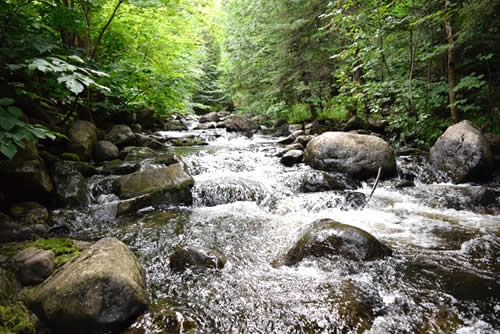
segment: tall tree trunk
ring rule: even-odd
[[[448,60],[447,64],[448,84],[449,99],[451,111],[451,117],[453,122],[456,123],[458,122],[458,112],[456,104],[455,87],[455,74],[454,70],[455,56],[455,47],[454,43],[453,32],[451,24],[451,14],[449,11],[452,4],[452,0],[445,0],[445,26],[446,36],[448,43]]]
[[[95,41],[94,41],[92,50],[90,53],[91,58],[95,58],[96,54],[97,54],[97,50],[101,40],[105,32],[109,26],[116,15],[117,12],[120,6],[123,4],[124,0],[119,0],[112,13],[105,25],[104,25]]]

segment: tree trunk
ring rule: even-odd
[[[449,12],[452,3],[451,0],[445,0],[445,26],[446,36],[448,43],[448,59],[447,63],[448,85],[449,99],[451,111],[451,117],[453,122],[456,123],[458,122],[458,112],[456,104],[455,87],[455,74],[454,70],[455,56],[455,50],[453,34],[451,23],[451,15]]]

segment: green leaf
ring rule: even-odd
[[[14,100],[10,98],[1,98],[0,101],[0,106],[8,106],[14,103]]]
[[[60,77],[57,79],[58,83],[64,83],[67,88],[72,92],[77,95],[84,91],[84,86],[77,80],[76,75],[72,74],[68,74],[70,75],[64,75]]]
[[[9,106],[7,109],[8,113],[17,118],[21,117],[22,113],[21,109],[15,106]]]
[[[85,63],[85,61],[81,58],[75,55],[72,55],[67,58],[69,58],[76,61],[80,63]]]
[[[2,143],[0,146],[0,153],[1,153],[9,159],[12,159],[15,155],[17,152],[17,147],[11,142],[5,142],[7,143]]]
[[[13,128],[18,124],[18,118],[0,116],[0,126],[3,130],[8,131],[9,131]]]

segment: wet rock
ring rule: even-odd
[[[134,145],[135,143],[136,136],[129,126],[125,125],[114,125],[105,137],[105,140],[110,142],[117,146],[118,148],[122,148],[127,146]]]
[[[341,210],[356,210],[363,209],[366,205],[368,201],[368,197],[364,194],[359,192],[346,192],[343,202],[341,205]]]
[[[303,135],[304,132],[301,130],[299,130],[294,132],[287,137],[277,141],[278,144],[284,145],[288,145],[293,143],[299,136]]]
[[[103,166],[101,171],[100,173],[104,175],[124,175],[133,173],[139,170],[140,170],[140,164],[135,162],[124,162],[120,160],[114,160],[108,162]]]
[[[432,207],[444,207],[459,210],[469,210],[477,212],[481,211],[490,206],[497,206],[496,193],[486,187],[480,186],[468,186],[464,187],[460,186],[449,186],[438,185],[428,187],[420,195],[426,204]]]
[[[40,157],[34,144],[26,141],[25,149],[19,150],[12,160],[0,160],[0,182],[3,195],[10,200],[30,200],[46,202],[47,196],[53,191],[53,185],[44,162]]]
[[[367,232],[353,226],[347,225],[328,219],[322,219],[314,222],[308,226],[299,236],[298,240],[287,252],[283,259],[274,264],[294,265],[309,256],[318,257],[325,257],[340,256],[349,259],[359,261],[368,261],[378,259],[392,254],[392,250]]]
[[[136,132],[136,143],[141,147],[146,147],[150,148],[154,150],[161,150],[165,148],[165,146],[163,143],[156,139],[142,134],[137,134]]]
[[[224,123],[227,130],[227,131],[234,132],[243,132],[254,131],[258,130],[259,126],[256,122],[242,115],[238,115],[234,114],[230,116],[224,121]]]
[[[170,267],[176,271],[185,271],[188,267],[198,269],[205,269],[209,268],[218,269],[222,269],[227,261],[226,257],[221,253],[219,251],[207,248],[185,246],[181,247],[178,247],[170,257]]]
[[[135,161],[153,157],[157,155],[158,153],[152,149],[147,147],[139,147],[129,146],[121,150],[120,154],[120,158],[125,160],[126,161]]]
[[[395,184],[395,188],[400,189],[404,188],[413,187],[415,186],[415,182],[412,180],[405,179],[401,179]]]
[[[388,126],[389,124],[390,123],[386,120],[380,119],[368,118],[367,124],[369,129],[377,133],[383,134]]]
[[[213,122],[210,122],[206,123],[201,123],[195,128],[198,129],[203,130],[210,129],[214,129],[218,127],[218,123],[219,124],[219,128],[223,127],[222,125],[225,123],[221,122],[217,122],[219,123]]]
[[[155,113],[154,108],[150,107],[143,107],[138,110],[136,110],[135,114],[136,122],[144,129],[148,129],[146,130],[152,129],[155,123]]]
[[[41,237],[46,237],[48,233],[48,226],[45,224],[26,224],[22,222],[18,222],[14,221],[6,215],[0,213],[0,243],[5,242],[22,241],[35,239]]]
[[[47,209],[41,205],[35,202],[21,202],[23,203],[18,203],[12,206],[9,210],[10,215],[17,221],[27,225],[34,225],[39,224],[46,225],[49,217]]]
[[[296,144],[291,144],[286,146],[286,149],[290,151],[293,150],[297,150],[304,151],[305,146],[303,146],[303,145],[299,143],[294,143]]]
[[[36,288],[28,297],[27,301],[30,307],[43,322],[50,327],[65,333],[92,333],[116,330],[134,319],[146,309],[149,303],[149,298],[145,283],[144,272],[138,260],[125,244],[114,238],[103,238],[82,253],[77,259],[67,264]]]
[[[143,132],[143,129],[141,125],[137,123],[135,123],[130,126],[130,127],[133,132],[137,134]]]
[[[302,124],[290,124],[289,127],[289,131],[290,133],[294,133],[294,132],[303,130],[304,128]]]
[[[126,199],[147,194],[151,197],[152,204],[166,203],[173,204],[178,204],[183,203],[188,204],[192,202],[192,198],[191,189],[194,184],[194,179],[186,172],[183,163],[177,163],[164,168],[149,169],[133,173],[129,175],[121,176],[113,180],[113,187],[115,191],[122,199]]]
[[[319,170],[346,173],[354,177],[361,179],[365,179],[376,176],[379,167],[382,167],[382,177],[385,178],[392,176],[396,173],[396,165],[394,152],[387,142],[380,138],[373,136],[341,132],[327,132],[311,140],[306,147],[304,160],[312,167]]]
[[[117,159],[119,156],[119,151],[118,149],[112,142],[108,141],[98,141],[96,145],[95,152],[95,159],[97,162],[101,162],[106,161]]]
[[[47,251],[41,250],[33,247],[29,247],[17,253],[12,259],[17,267],[21,283],[25,286],[30,285],[36,285],[41,283],[53,273],[54,269],[54,262],[55,256],[54,252],[49,250]]]
[[[493,164],[492,155],[487,141],[480,131],[470,121],[463,121],[448,128],[443,135],[439,138],[431,149],[430,153],[431,159],[438,168],[448,174],[454,182],[458,183],[477,180],[484,180],[490,178],[493,170]]]
[[[329,173],[318,171],[312,171],[304,175],[302,182],[301,191],[305,193],[318,192],[336,190],[340,191],[349,190],[353,190],[361,187],[360,183],[349,176],[345,174],[337,173]]]
[[[500,298],[500,283],[492,279],[482,277],[473,272],[459,271],[460,272],[455,271],[453,272],[446,272],[441,274],[440,278],[446,291],[450,294],[457,298],[469,300],[488,298]]]
[[[89,163],[85,162],[81,162],[65,161],[64,163],[68,166],[82,174],[83,176],[88,177],[92,176],[96,174],[97,174],[97,168],[92,165]]]
[[[221,121],[216,123],[216,128],[218,129],[225,128],[225,124],[224,121]]]
[[[500,134],[490,133],[485,135],[485,139],[486,139],[490,147],[492,154],[492,156],[495,167],[496,170],[500,170]]]
[[[278,123],[276,123],[274,128],[270,131],[270,135],[271,133],[273,137],[286,137],[290,135],[289,127],[287,123],[280,125],[276,127],[276,124],[280,124]]]
[[[304,152],[300,150],[290,150],[283,155],[280,160],[281,161],[279,162],[288,167],[290,167],[301,162],[302,162],[303,156],[304,156]]]
[[[312,135],[300,135],[294,140],[293,144],[300,144],[304,147],[306,147],[310,140],[311,140],[316,136]]]
[[[213,122],[215,123],[220,121],[220,118],[217,112],[211,112],[207,114],[200,117],[199,122],[202,123],[209,123]]]
[[[68,149],[69,152],[77,154],[80,158],[81,161],[90,161],[93,156],[93,152],[97,139],[96,129],[95,125],[87,121],[80,121],[73,123],[68,132],[69,136]]]
[[[51,173],[55,189],[52,201],[54,206],[59,208],[66,207],[80,207],[88,204],[88,199],[86,189],[86,185],[84,177],[76,170],[62,161],[54,163],[51,169]]]
[[[151,306],[148,312],[140,317],[131,327],[124,332],[124,334],[138,334],[157,333],[174,334],[187,333],[194,333],[197,328],[196,322],[191,318],[177,311],[171,309],[166,305]]]
[[[163,128],[167,131],[184,131],[188,130],[187,126],[186,125],[182,120],[176,119],[170,119],[164,124]]]
[[[183,137],[171,139],[169,142],[174,146],[191,146],[208,145],[202,138],[193,136],[192,135],[188,135]]]

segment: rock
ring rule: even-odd
[[[205,206],[209,207],[242,201],[250,201],[257,202],[259,204],[266,200],[270,195],[266,188],[263,184],[256,180],[241,178],[233,178],[221,177],[214,179],[206,180],[198,182],[193,190],[196,194],[195,198],[197,198],[196,206]]]
[[[392,250],[367,232],[355,227],[337,222],[330,219],[322,219],[314,222],[308,226],[300,235],[297,242],[289,249],[283,259],[274,264],[294,265],[309,256],[318,257],[325,257],[340,256],[350,260],[361,261],[368,261],[378,259],[392,254]]]
[[[493,164],[492,155],[487,141],[480,131],[470,121],[463,121],[448,128],[445,132],[436,142],[430,151],[431,160],[438,168],[448,174],[452,180],[456,183],[478,180],[484,180],[490,178],[493,170]]]
[[[19,281],[15,278],[15,273],[0,266],[0,306],[5,306],[10,303],[12,298],[16,295],[21,288]],[[1,324],[0,327],[1,329]]]
[[[311,140],[316,136],[312,135],[300,135],[294,140],[293,144],[300,144],[304,147],[306,147],[310,140]]]
[[[143,132],[143,129],[141,125],[137,123],[135,123],[130,126],[130,127],[133,132],[137,134]]]
[[[37,316],[47,325],[61,332],[68,333],[92,333],[117,330],[133,320],[146,309],[149,303],[149,298],[145,283],[144,272],[138,260],[125,244],[114,238],[103,238],[82,253],[79,257],[64,266],[43,283],[34,289],[27,299],[28,304]]]
[[[286,137],[290,135],[289,126],[287,123],[281,125],[277,127],[276,126],[276,125],[280,123],[276,123],[274,128],[273,127],[273,131],[272,135],[275,137]]]
[[[140,147],[128,146],[130,147],[126,147],[120,151],[120,158],[125,160],[126,161],[132,161],[143,160],[147,158],[151,158],[156,156],[158,153],[152,149],[147,147]]]
[[[255,131],[259,128],[258,124],[254,121],[244,116],[240,115],[232,114],[234,115],[229,116],[224,122],[227,131],[234,132],[240,132]]]
[[[294,132],[303,130],[304,128],[302,124],[290,124],[289,127],[289,131],[290,133],[294,133]]]
[[[496,170],[500,170],[500,134],[490,133],[485,135],[485,139],[486,139],[490,147],[491,153],[492,151],[492,156]]]
[[[106,161],[117,159],[119,156],[119,151],[118,149],[112,142],[108,141],[98,141],[95,148],[95,159],[97,162],[101,162]]]
[[[302,182],[301,189],[304,193],[319,192],[335,190],[342,191],[349,189],[349,190],[353,190],[361,187],[361,184],[347,175],[339,173],[329,173],[318,171],[313,171],[309,173],[304,175]]]
[[[204,269],[209,268],[218,269],[222,269],[227,261],[226,257],[218,251],[212,249],[196,247],[184,246],[176,249],[170,257],[170,267],[176,271],[183,271],[189,267],[193,267],[197,269]]]
[[[287,137],[283,139],[277,141],[278,144],[286,145],[291,144],[295,141],[297,137],[301,136],[304,132],[301,130],[299,130],[294,132]]]
[[[380,119],[368,118],[367,124],[368,122],[368,128],[373,131],[379,133],[383,134],[388,126],[389,124],[390,123],[386,120]]]
[[[13,205],[9,210],[10,215],[17,221],[22,223],[26,225],[35,225],[37,224],[46,225],[49,217],[48,210],[41,205],[35,202],[24,202]]]
[[[356,178],[365,179],[376,176],[379,167],[382,167],[382,178],[387,178],[396,174],[396,163],[393,149],[382,139],[375,136],[363,135],[341,132],[326,132],[310,141],[306,147],[304,160],[312,167],[319,170],[346,173]]]
[[[144,107],[136,111],[135,114],[136,121],[143,129],[147,129],[147,130],[151,129],[154,125],[155,121],[155,112],[153,108],[151,107]]]
[[[216,128],[218,129],[225,128],[225,124],[224,121],[221,121],[216,123]]]
[[[101,174],[106,175],[124,175],[133,173],[139,170],[140,170],[140,164],[133,162],[124,162],[120,160],[114,160],[106,163],[103,167],[101,171]]]
[[[86,206],[89,202],[87,195],[85,179],[79,172],[70,165],[68,165],[63,161],[54,163],[51,169],[51,173],[55,189],[53,196],[52,203],[55,207],[63,208],[70,207],[77,207]]]
[[[83,162],[65,161],[64,164],[65,164],[75,170],[76,170],[84,176],[86,177],[90,177],[97,174],[97,168],[90,164],[91,163]]]
[[[22,222],[17,222],[12,220],[7,216],[1,213],[0,214],[0,243],[6,242],[23,241],[30,240],[41,237],[46,237],[48,233],[48,226],[45,224],[26,224]]]
[[[39,155],[35,145],[30,142],[25,142],[25,149],[20,149],[12,160],[0,160],[0,183],[3,195],[9,200],[31,200],[45,202],[48,196],[53,190],[53,185],[44,162]]]
[[[345,195],[343,202],[340,208],[345,211],[352,210],[358,210],[363,209],[366,205],[368,201],[368,199],[366,195],[362,193],[358,192],[346,192]]]
[[[286,149],[289,151],[294,150],[298,150],[303,151],[305,147],[304,145],[303,147],[303,145],[299,143],[294,143],[296,144],[291,144],[286,146]]]
[[[142,315],[131,327],[124,332],[124,334],[135,334],[158,333],[163,333],[167,334],[172,333],[194,333],[197,328],[196,322],[191,318],[177,311],[168,308],[168,305],[160,305],[152,305],[146,314]]]
[[[150,195],[151,204],[158,204],[162,203],[175,204],[190,204],[192,201],[191,189],[194,184],[194,179],[186,172],[183,163],[177,163],[164,168],[149,169],[133,173],[129,175],[121,176],[113,180],[113,187],[115,191],[122,199],[126,199],[147,194]]]
[[[463,187],[444,185],[433,185],[425,188],[425,191],[420,194],[424,203],[430,207],[439,208],[451,208],[457,210],[468,210],[476,212],[482,212],[486,207],[491,206],[495,209],[498,209],[498,203],[496,200],[497,194],[486,187],[480,186],[471,186]]]
[[[136,137],[134,133],[129,126],[125,125],[114,125],[105,137],[105,140],[110,142],[117,146],[118,148],[122,148],[134,144]]]
[[[187,126],[182,120],[178,120],[172,119],[167,122],[166,122],[164,126],[164,130],[169,131],[183,131],[188,130]]]
[[[183,137],[171,139],[169,142],[174,146],[190,146],[209,145],[202,138],[189,135]]]
[[[141,147],[146,147],[150,148],[154,150],[161,150],[165,148],[164,144],[158,140],[145,135],[139,134],[136,133],[136,143]]]
[[[79,156],[81,161],[90,161],[93,156],[93,152],[97,139],[96,129],[95,125],[87,121],[83,121],[79,120],[72,124],[69,130],[69,134],[68,151],[76,154]]]
[[[220,118],[217,112],[211,112],[207,114],[200,117],[199,122],[202,123],[209,123],[213,122],[216,123],[220,121]]]
[[[289,167],[293,166],[295,164],[302,162],[303,156],[304,156],[304,152],[300,150],[290,150],[281,157],[280,162],[281,163],[286,166]]]
[[[17,253],[12,259],[16,264],[21,282],[24,286],[31,285],[36,285],[41,283],[53,273],[54,269],[54,262],[55,256],[54,252],[49,250],[47,251],[41,250],[33,247],[29,247]]]
[[[209,122],[207,123],[201,123],[195,128],[198,129],[202,130],[211,129],[215,129],[219,123],[213,122]],[[223,122],[220,123],[224,124]]]

